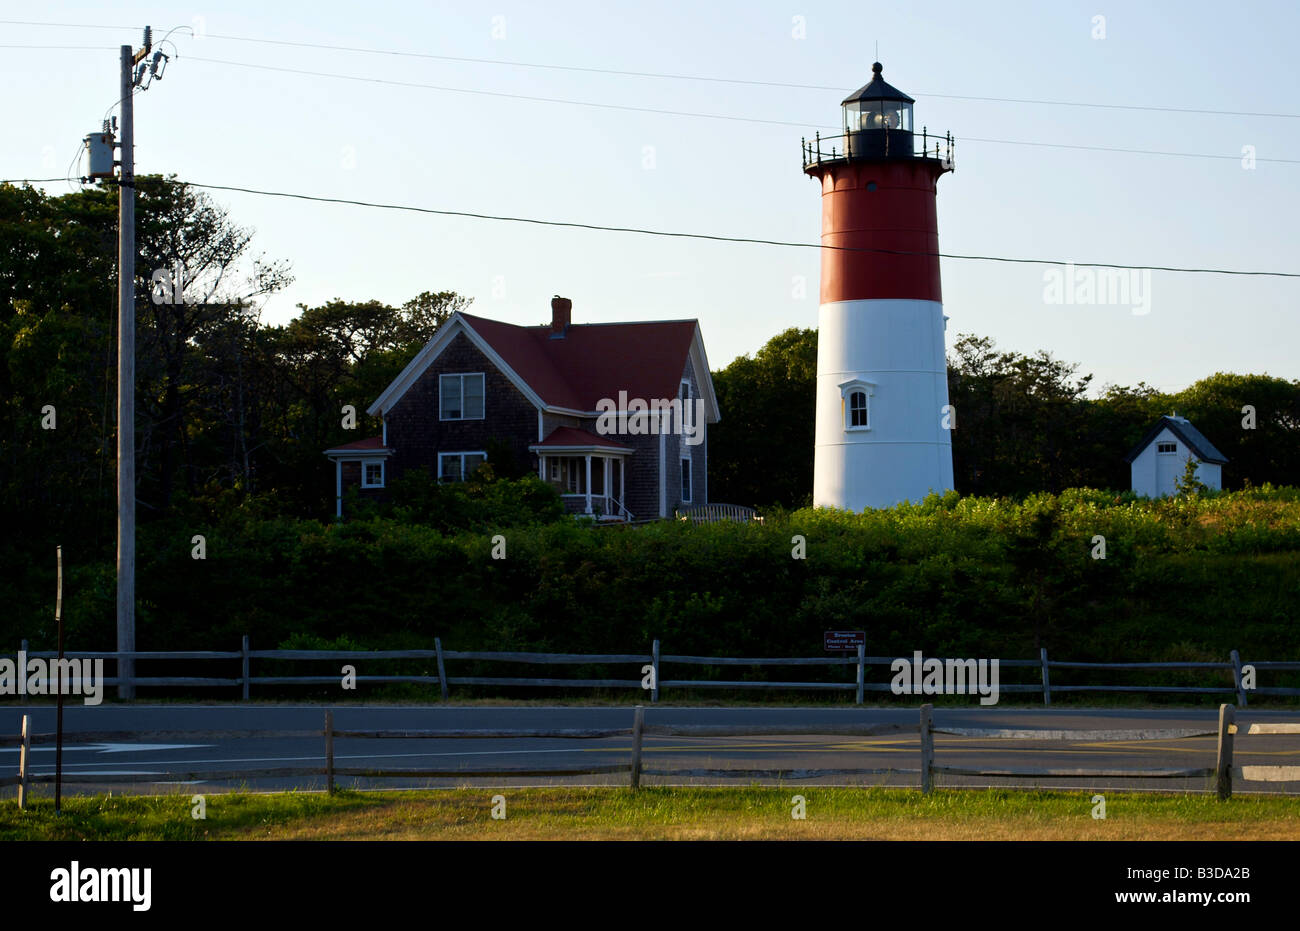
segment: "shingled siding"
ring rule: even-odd
[[[379,488],[361,488],[362,476],[362,462],[344,460],[341,465],[342,492],[346,496],[350,488],[356,488],[363,500],[384,501],[388,500],[387,485],[390,475],[389,471],[385,471],[385,487]]]
[[[681,506],[681,472],[679,464],[681,453],[684,448],[689,450],[691,460],[692,506],[708,503],[707,460],[708,440],[707,417],[699,416],[697,425],[702,441],[696,445],[687,445],[685,436],[679,435],[668,438],[676,442],[672,464],[672,473],[675,483],[678,506]],[[689,358],[681,378],[690,384],[690,393],[692,406],[702,395]]]
[[[633,453],[626,457],[624,465],[626,486],[624,504],[636,520],[659,517],[658,443],[660,438],[655,435],[615,435],[614,439],[634,449]],[[595,431],[594,420],[591,429]]]
[[[537,441],[537,409],[463,334],[458,334],[386,415],[388,445],[395,451],[389,461],[386,480],[391,483],[413,467],[426,467],[437,473],[437,453],[485,451],[493,439],[509,445],[521,467],[537,470],[537,458],[527,447]],[[484,419],[444,421],[439,419],[439,377],[443,374],[478,373],[483,372],[485,385]]]
[[[590,424],[595,422],[588,422],[577,416],[557,414],[548,412],[544,412],[542,416],[542,435],[539,439],[543,440],[559,427],[569,427],[596,432]]]

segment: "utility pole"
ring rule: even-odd
[[[121,46],[121,147],[119,187],[119,256],[117,460],[118,464],[117,629],[117,652],[135,651],[135,489],[134,384],[135,378],[134,211],[133,115],[134,70],[137,59],[130,45]],[[118,658],[119,699],[134,699],[134,658]],[[145,49],[141,54],[147,54],[150,38],[146,30]]]
[[[152,51],[151,28],[145,26],[142,49],[134,53],[130,45],[121,46],[121,146],[119,185],[118,405],[117,409],[118,513],[117,580],[117,650],[119,654],[135,652],[135,397],[135,218],[133,128],[133,94],[136,87],[147,88],[146,72],[152,78],[160,78],[167,57],[159,50],[149,64],[142,64]],[[135,697],[133,657],[118,657],[119,699],[130,699]]]

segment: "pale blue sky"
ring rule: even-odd
[[[207,37],[172,36],[181,51],[160,82],[136,99],[137,171],[173,173],[186,180],[457,210],[613,225],[815,242],[820,232],[819,188],[800,171],[799,137],[839,123],[839,99],[869,79],[878,40],[886,79],[917,99],[914,122],[957,137],[957,171],[939,182],[940,243],[943,252],[1142,264],[1298,271],[1300,180],[1300,158],[1300,118],[1241,116],[1240,112],[1298,113],[1300,13],[1293,3],[920,3],[665,3],[116,3],[0,3],[0,19],[112,25],[195,26]],[[423,290],[451,289],[474,298],[473,312],[518,323],[543,323],[555,292],[573,298],[575,322],[698,317],[714,369],[787,327],[817,325],[817,252],[549,228],[218,193],[237,221],[255,228],[258,249],[291,262],[297,281],[265,309],[272,323],[333,297],[398,303]],[[1152,273],[1149,314],[1135,316],[1127,306],[1045,305],[1043,267],[949,260],[942,263],[948,333],[975,332],[1021,352],[1045,348],[1105,381],[1176,389],[1217,370],[1300,377],[1300,280]],[[5,95],[0,178],[58,176],[117,94],[117,44],[140,42],[135,31],[0,25],[0,45],[95,45],[104,50],[5,48],[0,58]],[[278,46],[223,39],[225,35],[545,64],[830,86],[814,90],[598,74]],[[200,58],[484,91],[781,121],[782,125],[614,110],[251,69]],[[932,95],[1023,98],[1233,111],[1234,115],[1132,111],[964,100]],[[972,141],[980,138],[1223,155],[1222,159],[1115,153]],[[1256,146],[1257,168],[1247,171],[1239,161],[1243,145]],[[800,274],[808,281],[806,298],[791,296]],[[1105,39],[1092,38],[1097,15],[1105,16]]]

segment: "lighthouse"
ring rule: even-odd
[[[937,179],[953,167],[952,137],[913,132],[913,99],[884,81],[878,61],[871,81],[842,102],[843,133],[804,143],[803,171],[820,182],[822,194],[822,247],[817,368],[813,506],[860,510],[920,500],[932,491],[941,493],[954,487],[950,432],[956,422],[948,402],[936,208]]]

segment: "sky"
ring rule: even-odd
[[[819,186],[800,171],[800,139],[839,125],[841,98],[868,81],[878,54],[886,80],[915,98],[914,125],[956,137],[956,169],[938,182],[939,239],[945,254],[1300,273],[1300,107],[1293,37],[1300,32],[1300,7],[1290,2],[957,2],[513,3],[320,2],[164,4],[0,2],[1,178],[59,178],[117,99],[119,45],[137,45],[145,23],[172,42],[165,77],[135,97],[136,170],[201,183],[534,219],[808,243],[820,239]],[[672,238],[380,210],[220,191],[211,195],[254,233],[253,251],[290,263],[295,282],[264,305],[263,320],[276,324],[331,298],[399,304],[423,291],[452,290],[474,299],[470,312],[523,325],[547,322],[554,293],[572,298],[574,323],[697,318],[714,370],[789,327],[817,326],[817,249]],[[1002,350],[1048,351],[1094,375],[1094,387],[1146,383],[1171,392],[1218,371],[1300,378],[1300,279],[1139,271],[1127,300],[1089,301],[1083,280],[1053,293],[1050,279],[1064,267],[945,258],[941,264],[948,344],[965,332],[991,337]],[[62,181],[40,185],[54,194],[77,188]]]

